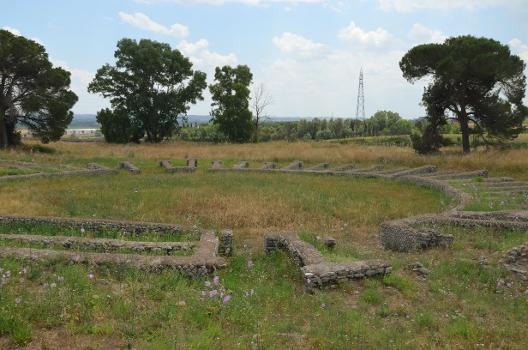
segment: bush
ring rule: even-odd
[[[439,151],[441,147],[451,145],[451,140],[444,138],[441,134],[441,127],[445,124],[445,120],[438,118],[432,117],[428,117],[423,124],[423,129],[421,133],[415,131],[410,135],[412,146],[418,154],[427,154],[440,152]]]
[[[99,111],[96,116],[98,124],[101,124],[101,131],[104,136],[106,142],[113,143],[123,143],[134,142],[139,143],[140,139],[144,136],[143,128],[132,124],[128,114],[123,110],[117,110],[113,111],[107,108]]]

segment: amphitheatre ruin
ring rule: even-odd
[[[528,211],[519,210],[486,212],[467,211],[463,208],[471,201],[473,195],[461,189],[474,184],[473,179],[478,179],[478,191],[485,193],[525,193],[528,189],[528,181],[518,181],[509,177],[488,177],[488,171],[484,169],[476,171],[443,171],[432,165],[410,168],[385,168],[379,165],[362,168],[354,164],[344,164],[331,167],[327,162],[304,168],[303,161],[295,161],[282,168],[275,162],[266,162],[260,167],[251,168],[246,160],[226,168],[221,160],[214,160],[205,171],[246,173],[301,174],[308,176],[332,176],[356,178],[375,178],[411,184],[440,191],[453,200],[451,207],[442,213],[422,215],[383,222],[379,227],[379,243],[384,249],[397,252],[421,251],[441,247],[448,250],[456,238],[442,232],[442,226],[477,227],[508,229],[528,233]],[[214,274],[228,265],[230,256],[234,253],[233,242],[236,238],[236,232],[228,228],[217,231],[193,227],[191,230],[195,240],[154,242],[132,241],[114,239],[79,237],[57,235],[1,234],[0,238],[8,244],[0,247],[0,257],[12,256],[26,260],[45,261],[65,260],[74,263],[93,265],[116,264],[152,271],[176,269],[193,279]],[[266,255],[278,250],[284,250],[300,269],[300,274],[307,292],[345,282],[390,274],[392,269],[390,261],[379,259],[335,263],[327,260],[316,247],[300,238],[296,232],[270,232],[264,236],[263,248]],[[139,237],[146,232],[177,236],[189,232],[188,228],[171,224],[74,218],[18,216],[0,216],[0,225],[49,225],[59,232],[65,229],[73,229],[95,233],[111,230],[118,231],[125,235],[135,235]],[[25,175],[9,175],[0,177],[0,182],[41,178],[52,178],[76,176],[111,176],[117,174],[119,170],[92,163],[85,169],[75,169],[58,172],[37,172]],[[505,252],[502,261],[505,267],[523,279],[528,279],[528,247],[523,245]],[[159,161],[160,167],[168,173],[194,173],[197,168],[199,159],[186,159],[186,166],[173,166],[169,160]],[[122,161],[119,167],[134,175],[141,174],[141,169],[128,161]],[[48,247],[44,249],[9,247],[11,242],[22,244],[40,244]],[[323,241],[334,247],[337,242],[331,237],[322,237]],[[14,162],[17,167],[32,167],[32,163]],[[176,251],[190,253],[185,256],[174,256],[169,254]],[[94,249],[99,252],[81,252],[82,249]],[[127,249],[129,254],[119,253],[123,249]],[[150,254],[139,256],[139,252]],[[60,246],[60,250],[51,249]]]

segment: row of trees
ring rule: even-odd
[[[94,79],[89,85],[88,90],[93,93],[99,93],[110,100],[112,108],[99,111],[96,117],[107,142],[139,142],[143,137],[148,142],[159,142],[173,136],[179,129],[191,105],[203,99],[203,91],[207,86],[205,73],[193,69],[190,60],[166,44],[144,39],[138,42],[131,39],[123,39],[118,42],[115,54],[116,62],[114,66],[106,64],[98,70]],[[214,81],[209,87],[213,102],[211,114],[220,131],[232,142],[248,142],[253,135],[254,127],[252,114],[249,109],[250,87],[252,76],[249,67],[241,65],[236,67],[216,67]]]
[[[258,141],[284,140],[316,140],[339,139],[351,137],[401,135],[408,135],[417,130],[421,130],[424,121],[418,120],[408,120],[401,117],[398,113],[390,111],[378,111],[371,117],[364,120],[335,118],[325,119],[304,119],[297,121],[276,121],[266,120],[258,125]],[[230,139],[217,127],[213,125],[195,125],[185,127],[180,130],[176,137],[183,140],[202,142],[226,142]],[[455,133],[459,130],[452,124],[446,124],[443,128],[442,133]]]
[[[476,135],[486,139],[513,139],[522,131],[528,109],[523,103],[526,88],[525,63],[505,45],[491,39],[462,36],[447,39],[443,44],[428,44],[415,46],[401,59],[400,66],[404,77],[412,83],[423,78],[431,78],[422,99],[428,115],[412,138],[416,149],[421,153],[436,152],[445,142],[440,133],[454,120],[459,124],[464,153],[470,150],[470,135]],[[111,108],[99,111],[97,117],[106,140],[112,142],[159,142],[173,136],[179,129],[191,105],[203,99],[203,91],[207,88],[206,73],[194,70],[190,60],[166,44],[144,39],[139,41],[123,38],[117,45],[115,65],[105,64],[98,71],[88,90],[110,99]],[[16,129],[21,123],[44,142],[59,140],[74,116],[71,110],[78,98],[70,89],[70,73],[51,64],[42,45],[0,29],[0,148],[20,142]],[[262,122],[265,118],[264,109],[272,102],[263,90],[257,90],[253,100],[250,99],[250,87],[253,77],[248,66],[216,67],[213,83],[208,87],[212,97],[212,121],[217,134],[232,142],[246,142],[267,137]],[[325,121],[317,120],[284,126],[282,130],[286,138],[292,137],[313,139],[352,136],[367,136],[401,134],[409,133],[413,125],[393,112],[379,112],[365,121]],[[249,109],[252,102],[255,115]]]

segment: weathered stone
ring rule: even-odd
[[[219,169],[223,169],[223,162],[220,160],[214,160],[212,164],[212,169],[215,170]]]
[[[134,174],[138,174],[140,173],[140,169],[133,165],[132,163],[124,161],[120,163],[120,168],[128,170],[130,173]]]

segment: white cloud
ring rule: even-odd
[[[189,29],[184,25],[177,23],[173,24],[168,27],[152,20],[146,15],[142,13],[138,12],[133,14],[129,14],[124,12],[119,12],[118,14],[121,20],[138,28],[149,31],[154,33],[178,37],[187,37],[189,34]]]
[[[21,36],[22,35],[20,31],[18,29],[7,26],[5,26],[1,28],[7,31],[8,31],[14,35],[19,36]]]
[[[15,28],[7,26],[5,26],[1,28],[10,32],[14,35],[18,36],[22,36],[22,35],[21,31]],[[39,39],[35,37],[28,38],[34,41],[41,45],[43,45],[43,42]]]
[[[415,23],[412,27],[408,35],[410,39],[414,41],[414,43],[418,44],[425,43],[440,43],[444,41],[447,37],[440,31],[431,29],[419,23]]]
[[[282,52],[299,54],[300,56],[307,57],[317,55],[321,53],[324,49],[324,45],[320,43],[315,42],[300,35],[288,32],[284,32],[282,35],[273,37],[272,41],[274,45],[278,47]]]
[[[515,38],[510,41],[509,42],[508,44],[513,51],[517,53],[526,63],[528,66],[528,44],[523,43],[522,41],[516,38]]]
[[[330,0],[136,0],[136,2],[146,4],[150,4],[162,2],[171,2],[179,4],[194,4],[215,5],[217,6],[227,4],[240,4],[252,6],[260,6],[274,4],[288,4],[292,5],[301,4],[323,4],[330,3]]]
[[[381,9],[385,11],[408,12],[423,10],[446,10],[459,9],[472,10],[478,8],[499,6],[500,5],[521,5],[524,0],[378,0],[378,4]]]
[[[53,64],[55,66],[61,67],[71,73],[71,82],[70,87],[72,91],[76,93],[79,99],[73,109],[75,113],[95,113],[97,109],[109,106],[109,102],[99,95],[88,93],[87,89],[88,85],[94,78],[95,74],[86,70],[69,66],[65,61],[52,58],[49,59]]]
[[[394,110],[406,117],[418,117],[424,113],[419,105],[423,87],[420,83],[412,85],[405,81],[399,68],[398,63],[404,53],[403,51],[384,51],[382,55],[375,51],[348,49],[329,49],[328,54],[312,60],[301,60],[290,57],[275,60],[256,76],[259,81],[263,81],[272,95],[274,103],[270,108],[270,113],[274,115],[289,115],[351,117],[355,116],[359,71],[363,67],[365,76],[365,101],[367,117],[380,109]]]
[[[393,36],[383,28],[378,28],[372,31],[366,31],[359,27],[352,21],[348,26],[340,30],[338,36],[342,39],[348,41],[370,46],[379,47],[389,44],[393,40]]]
[[[183,41],[178,44],[177,48],[195,64],[197,68],[204,70],[209,70],[217,66],[230,65],[236,65],[238,60],[236,55],[232,53],[225,55],[220,54],[209,50],[209,42],[205,39],[201,39],[194,43],[185,41]]]

